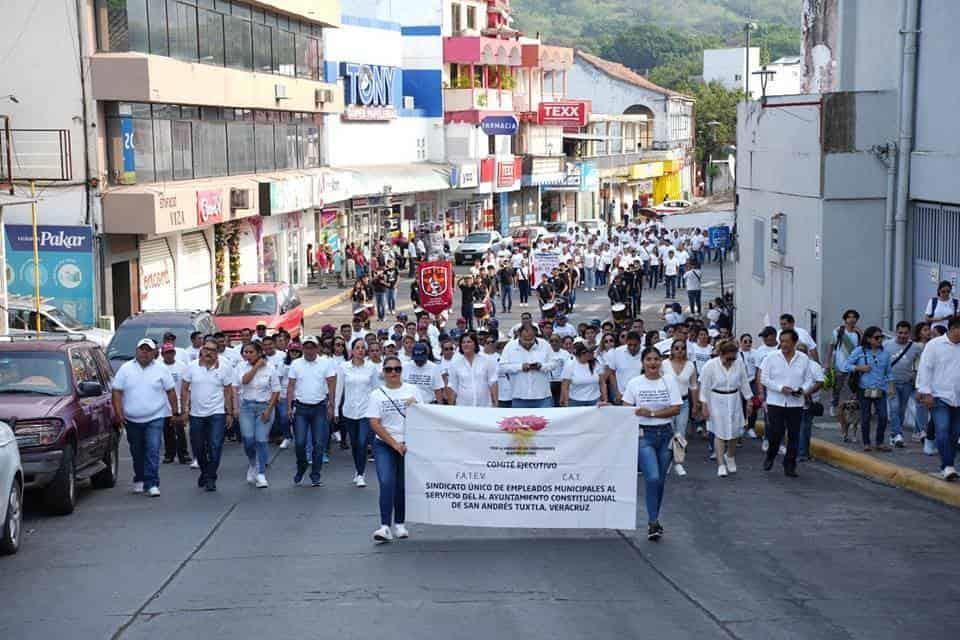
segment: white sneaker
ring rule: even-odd
[[[341,440],[341,437],[339,432],[338,431],[334,431],[331,435],[333,442],[337,442],[338,444]]]
[[[786,446],[782,445],[781,445],[778,450],[778,454],[782,456],[782,455],[786,455],[787,451]]]
[[[714,451],[710,452],[709,457],[710,460],[716,460],[717,458],[716,453],[717,452]]]
[[[280,449],[288,449],[290,445],[290,441],[288,438],[284,438],[279,446]]]
[[[247,483],[252,484],[255,482],[257,473],[255,466],[249,464],[246,475],[246,479]]]
[[[762,442],[762,447],[761,447],[763,452],[767,452],[769,449],[769,442],[765,437]]]
[[[923,446],[923,454],[932,456],[937,454],[937,450],[935,442],[925,438]]]
[[[733,474],[737,472],[736,460],[725,455],[724,460],[726,467],[727,471],[731,474]]]
[[[199,469],[200,467],[198,460],[195,457],[191,463],[190,462],[189,468],[194,469]]]
[[[687,473],[683,465],[681,464],[675,464],[674,467],[675,473],[676,471],[677,476],[682,477],[686,477]]]
[[[755,430],[750,428],[747,432],[747,436],[752,439],[756,439],[759,437]]]
[[[394,527],[395,536],[399,539],[405,539],[409,537],[409,532],[404,524],[395,524]]]
[[[718,467],[718,471],[717,473],[718,477],[726,477],[728,476],[728,472],[726,467],[722,465]]]
[[[384,525],[374,531],[373,536],[374,540],[378,542],[389,542],[393,539],[393,535],[390,527]]]
[[[135,482],[131,484],[131,492],[135,494],[140,494],[144,493],[144,482]]]
[[[912,435],[912,441],[916,443],[922,443],[925,439],[925,432],[914,432]]]
[[[895,447],[903,447],[904,439],[902,435],[898,434],[891,438],[891,445]]]
[[[364,475],[363,476],[362,474],[357,476],[356,482],[356,486],[359,488],[363,488],[367,486]]]
[[[150,497],[159,497],[160,495],[160,491],[158,487],[157,486],[153,486],[147,492]]]
[[[957,479],[960,475],[953,466],[948,466],[943,469],[942,474],[943,479],[947,481],[951,481]]]
[[[360,477],[359,474],[355,474],[351,481],[356,487],[358,479]]]
[[[267,488],[269,485],[266,478],[264,474],[257,473],[255,477],[255,484],[256,488]]]

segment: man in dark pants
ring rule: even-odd
[[[762,362],[760,381],[766,398],[767,416],[766,434],[769,441],[769,445],[763,467],[766,472],[772,468],[785,432],[787,436],[787,451],[783,462],[784,472],[788,477],[797,477],[796,471],[804,396],[815,384],[813,379],[808,357],[795,349],[800,338],[794,329],[784,329],[780,335],[780,349],[769,354]]]

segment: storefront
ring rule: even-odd
[[[306,286],[308,278],[308,260],[306,245],[315,243],[314,188],[314,176],[302,176],[280,181],[265,182],[260,184],[260,223],[253,222],[254,227],[259,226],[259,282],[283,282],[296,286]]]

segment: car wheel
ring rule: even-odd
[[[107,467],[91,477],[91,483],[94,488],[101,489],[113,488],[115,486],[119,476],[119,436],[115,433],[111,438],[111,443],[102,460]]]
[[[53,480],[44,490],[44,500],[46,505],[51,512],[58,515],[66,515],[73,512],[76,502],[76,490],[74,449],[72,444],[67,444],[63,451],[62,463]]]
[[[16,553],[19,549],[22,526],[22,501],[23,495],[22,486],[19,479],[15,479],[13,483],[8,497],[6,519],[0,532],[0,554],[7,555]]]

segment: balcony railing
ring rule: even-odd
[[[483,88],[463,89],[453,88],[444,90],[444,98],[445,110],[449,112],[481,110],[506,111],[514,111],[514,94],[509,90],[487,89]]]

